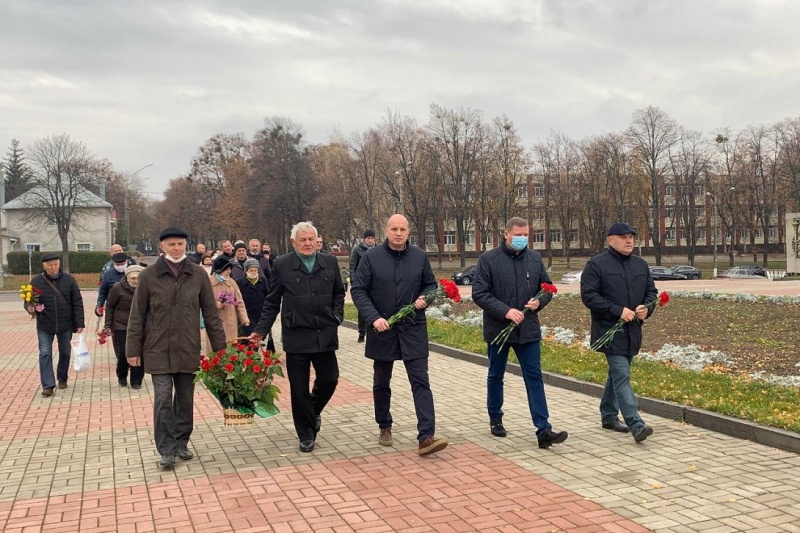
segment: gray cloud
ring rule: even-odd
[[[227,1],[171,2],[132,0],[123,3],[92,0],[65,3],[1,0],[0,20],[8,21],[0,37],[0,146],[17,136],[24,144],[52,133],[67,132],[124,172],[155,162],[146,172],[148,188],[157,191],[188,168],[188,161],[202,141],[217,132],[252,134],[269,114],[288,116],[305,128],[309,142],[325,142],[336,128],[347,134],[375,125],[388,107],[426,122],[429,103],[482,109],[486,119],[505,113],[515,121],[528,145],[556,130],[578,137],[623,129],[634,110],[651,104],[661,107],[686,127],[709,132],[724,125],[736,128],[797,116],[796,96],[800,78],[800,53],[795,42],[800,6],[794,1],[756,0],[544,0],[527,2],[492,0],[433,1],[369,0]]]

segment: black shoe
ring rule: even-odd
[[[314,425],[315,436],[318,434],[321,428],[321,415],[317,415],[315,419],[315,427]]]
[[[611,422],[602,422],[602,428],[605,429],[616,431],[616,432],[627,433],[630,431],[629,428],[618,419],[615,419]]]
[[[365,342],[365,334],[363,333],[359,333],[358,338],[358,343],[362,343]]]
[[[648,437],[652,435],[654,431],[650,426],[643,425],[632,431],[632,434],[636,443],[640,443],[644,441]]]
[[[501,419],[493,419],[490,422],[491,435],[498,437],[506,437],[507,433],[504,427]]]
[[[128,387],[127,380],[123,379],[119,379],[118,382],[119,386],[122,387]]]
[[[131,388],[134,389],[141,389],[142,385],[140,384],[131,384]]]
[[[44,397],[48,397],[53,396],[55,388],[56,387],[49,387],[42,390],[41,395]]]
[[[555,432],[551,430],[547,430],[537,437],[538,443],[539,448],[545,449],[550,447],[552,444],[556,444],[563,443],[567,438],[569,434],[565,431]]]
[[[307,440],[305,441],[301,441],[299,445],[299,448],[301,452],[303,452],[307,453],[313,451],[315,446],[315,441],[313,440]]]
[[[66,389],[67,387],[67,382],[65,381],[58,381],[58,389]]]
[[[193,459],[194,456],[192,452],[187,448],[181,448],[175,451],[176,454],[180,459],[185,461]]]
[[[159,462],[159,466],[163,468],[173,468],[175,461],[175,454],[166,454],[161,456],[161,458]]]

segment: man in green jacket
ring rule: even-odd
[[[151,374],[154,392],[154,434],[157,448],[161,456],[160,467],[172,468],[176,456],[183,460],[193,459],[193,454],[187,447],[193,427],[193,415],[194,373],[200,365],[200,318],[202,314],[212,348],[215,352],[226,348],[226,338],[208,275],[202,267],[187,260],[185,253],[187,234],[179,228],[171,227],[162,231],[159,238],[164,255],[141,272],[137,289],[134,294],[128,326],[127,341],[127,361],[133,367],[143,365],[145,372]]]

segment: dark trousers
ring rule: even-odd
[[[130,372],[130,385],[141,385],[144,377],[144,369],[143,365],[136,367],[130,367],[127,362],[126,353],[126,330],[114,330],[113,340],[113,344],[117,360],[116,373],[119,381],[127,381],[129,370]]]
[[[154,434],[157,450],[162,455],[173,454],[179,449],[187,447],[193,428],[193,402],[194,386],[192,373],[175,373],[173,374],[153,374],[152,379],[154,394]]]
[[[291,403],[293,419],[297,435],[300,441],[315,440],[315,419],[323,410],[334,393],[338,383],[339,373],[338,364],[335,351],[317,353],[287,353],[285,358],[291,395]],[[309,391],[310,373],[311,364],[314,368],[315,376],[313,391]]]
[[[433,397],[428,378],[428,357],[403,361],[411,387],[417,420],[418,438],[419,442],[435,434],[435,415]],[[391,397],[391,390],[390,385],[394,361],[379,361],[374,361],[373,394],[375,409],[375,419],[380,428],[388,428],[392,426],[393,422],[390,411]]]
[[[366,333],[366,323],[361,313],[358,313],[357,320],[358,333],[361,335]]]

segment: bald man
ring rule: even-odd
[[[393,421],[390,410],[391,391],[390,384],[394,361],[403,361],[411,385],[417,419],[419,455],[428,455],[444,449],[448,443],[448,439],[435,437],[435,417],[433,397],[428,378],[428,336],[425,315],[426,302],[424,296],[438,286],[426,253],[421,249],[408,243],[409,229],[408,221],[403,215],[395,214],[387,220],[385,242],[366,251],[358,265],[352,284],[351,294],[358,311],[373,328],[367,328],[365,356],[373,361],[373,395],[376,421],[379,427],[379,444],[390,447],[393,443],[392,430]],[[407,302],[413,302],[416,310],[413,316],[390,327],[387,320]]]

